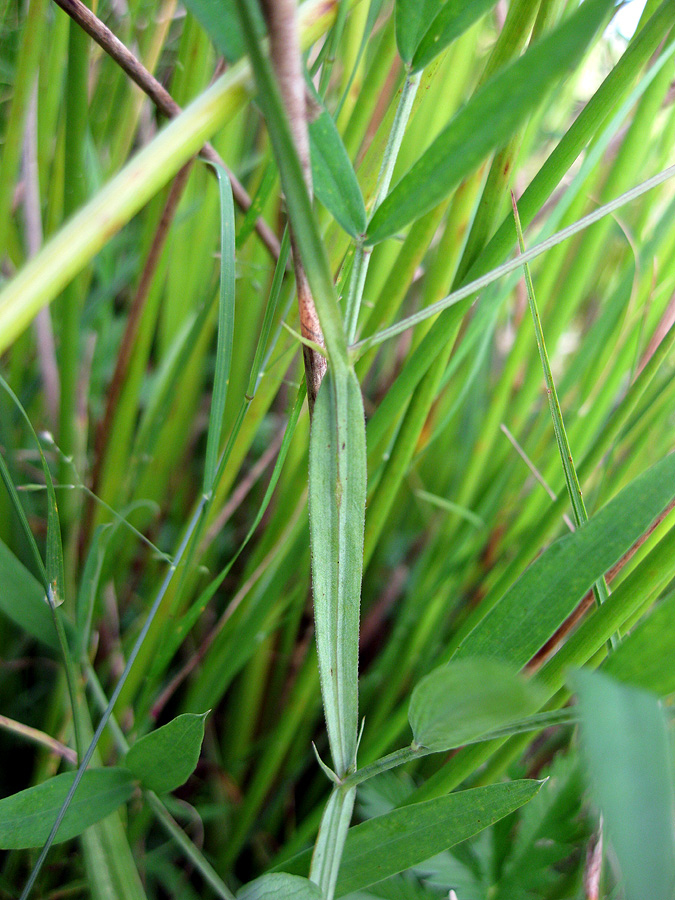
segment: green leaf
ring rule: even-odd
[[[250,883],[243,886],[237,893],[238,900],[277,900],[321,900],[323,895],[317,884],[299,876],[282,873],[270,873],[263,876]]]
[[[0,800],[0,849],[22,849],[42,846],[46,840],[77,773],[69,772],[54,777],[39,785],[27,789]],[[55,838],[55,842],[63,842],[82,833],[85,829],[106,817],[131,797],[135,786],[132,774],[127,769],[115,767],[88,769],[83,775],[77,791],[70,804]]]
[[[222,424],[224,419],[233,349],[235,302],[235,237],[234,206],[231,184],[227,173],[223,167],[214,163],[213,167],[217,173],[219,188],[221,223],[221,254],[217,344],[213,392],[209,419],[204,474],[204,491],[208,494],[213,488],[218,462]]]
[[[144,787],[159,794],[171,791],[184,784],[196,767],[199,757],[204,734],[204,724],[207,713],[201,714],[183,714],[141,738],[130,748],[125,758],[125,764]]]
[[[429,22],[438,6],[438,0],[396,0],[396,18],[395,22],[397,46],[401,57],[405,63],[410,64],[417,48],[428,27]]]
[[[309,133],[313,183],[315,192],[319,200],[349,234],[356,238],[366,231],[366,211],[360,188],[352,165],[334,121],[308,79],[307,84],[316,102],[321,108],[320,114],[309,123]]]
[[[366,456],[364,414],[360,387],[353,371],[335,373],[329,368],[317,396],[310,438],[309,495],[310,533],[312,552],[312,577],[318,657],[324,707],[333,760],[338,775],[342,777],[355,761],[358,720],[358,639],[366,490]]]
[[[344,896],[420,864],[452,846],[471,837],[528,802],[540,790],[541,782],[522,780],[461,791],[431,800],[397,809],[350,828],[346,839],[335,896]],[[282,865],[285,870],[301,874],[308,870],[311,851],[305,851]]]
[[[411,69],[416,71],[425,67],[453,41],[463,34],[466,30],[492,7],[496,4],[496,0],[474,0],[470,3],[465,0],[447,0],[438,12],[416,46],[412,60]]]
[[[487,733],[529,716],[542,706],[546,699],[532,683],[513,673],[506,666],[489,659],[463,659],[435,669],[417,684],[411,696],[408,716],[416,744],[435,752],[446,750],[474,740]]]
[[[622,682],[665,696],[675,692],[675,626],[675,594],[656,607],[649,615],[642,619],[632,632],[608,658],[603,667],[603,672]]]
[[[185,7],[198,21],[211,38],[216,48],[231,65],[244,55],[246,49],[234,3],[230,0],[186,0]],[[256,32],[260,38],[265,35],[265,25],[257,3],[254,8],[254,15],[256,26]]]
[[[675,867],[673,763],[665,717],[656,697],[639,689],[622,685],[601,673],[582,670],[574,675],[571,681],[578,694],[581,713],[581,736],[595,797],[603,814],[607,834],[613,845],[623,875],[626,900],[672,900],[675,883]]]
[[[376,211],[368,229],[367,242],[373,244],[393,235],[444,199],[491,151],[504,144],[538,105],[545,94],[567,70],[577,64],[589,42],[613,4],[613,0],[587,0],[565,22],[531,48],[521,57],[486,83],[457,114]]]
[[[516,669],[525,665],[570,613],[588,590],[639,538],[675,495],[675,453],[672,453],[630,483],[585,524],[552,544],[522,575],[467,636],[457,650],[454,659],[478,656],[501,660]]]
[[[0,610],[17,625],[33,637],[54,649],[58,649],[58,642],[52,615],[46,602],[44,588],[0,540]]]

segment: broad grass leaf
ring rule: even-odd
[[[491,8],[496,5],[496,0],[474,0],[470,3],[465,0],[447,0],[435,16],[419,41],[414,53],[411,63],[412,70],[416,71],[425,67],[453,41],[460,36],[483,15]]]
[[[211,38],[217,50],[224,56],[228,63],[232,64],[244,55],[246,47],[233,0],[186,0],[185,7],[197,20]],[[253,7],[257,33],[261,38],[265,33],[265,25],[257,3]]]
[[[675,594],[658,605],[649,615],[642,619],[632,632],[608,658],[603,667],[603,672],[624,683],[665,696],[675,691]]]
[[[570,679],[578,695],[581,715],[582,746],[588,765],[592,789],[604,819],[607,835],[613,845],[623,876],[623,891],[627,900],[672,900],[675,883],[675,864],[673,764],[665,715],[656,697],[652,694],[617,682],[602,673],[581,670]]]
[[[397,809],[350,828],[346,839],[335,896],[342,897],[417,865],[456,844],[471,837],[528,802],[540,790],[541,782],[523,780],[481,787],[454,793],[435,799]],[[282,865],[285,870],[300,874],[308,870],[311,851],[305,851]]]
[[[416,744],[436,752],[446,750],[474,740],[485,734],[533,714],[545,702],[545,697],[532,682],[528,682],[502,664],[489,659],[473,658],[453,661],[432,671],[417,684],[411,696],[408,716]]]
[[[321,900],[323,895],[318,885],[300,876],[283,873],[270,873],[263,876],[250,883],[243,886],[237,893],[237,900]]]
[[[318,657],[324,707],[332,754],[338,775],[343,775],[354,762],[358,724],[358,639],[366,490],[366,455],[364,413],[360,388],[353,370],[344,374],[332,372],[330,366],[317,396],[310,438],[309,493],[310,534],[312,553],[312,577]]]
[[[27,789],[0,800],[0,849],[21,849],[39,847],[46,841],[75,776],[74,771],[58,775],[36,786]],[[129,799],[134,791],[135,783],[131,772],[126,769],[117,767],[92,768],[85,772],[55,838],[56,843],[65,841],[82,833],[85,829],[106,817]]]
[[[366,211],[360,188],[352,165],[334,121],[326,109],[309,80],[308,87],[322,112],[309,123],[310,148],[313,184],[316,196],[347,233],[356,238],[366,231]]]
[[[417,48],[428,27],[429,22],[438,8],[438,0],[397,0],[395,16],[396,40],[400,56],[406,64],[410,64]]]
[[[453,118],[413,167],[401,180],[375,213],[368,229],[367,242],[373,244],[393,235],[439,203],[492,151],[506,142],[538,105],[547,91],[571,68],[576,65],[613,4],[613,0],[587,0],[565,22],[531,48],[521,57],[486,83]]]
[[[53,617],[46,602],[44,588],[11,552],[4,543],[0,540],[0,610],[18,626],[30,635],[53,649],[58,649],[58,642]]]
[[[635,479],[578,529],[555,542],[539,556],[467,636],[456,652],[454,659],[479,656],[500,660],[516,669],[524,666],[571,612],[582,597],[604,573],[628,551],[675,495],[675,453],[671,453]]]
[[[207,713],[202,714],[183,714],[139,739],[129,750],[124,760],[125,764],[144,787],[159,794],[171,791],[185,783],[196,767],[199,757],[204,734],[204,724]]]

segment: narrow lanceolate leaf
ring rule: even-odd
[[[627,900],[672,900],[675,883],[675,864],[673,763],[665,715],[655,696],[641,690],[620,684],[603,674],[584,670],[577,673],[571,681],[579,696],[582,745],[588,765],[592,790],[604,818],[607,835],[613,846],[623,877],[623,893]]]
[[[485,13],[496,4],[496,0],[472,0],[468,2],[464,0],[447,0],[435,16],[419,41],[414,53],[411,64],[412,71],[416,71],[424,68],[453,41],[460,36]]]
[[[586,0],[573,15],[506,69],[497,73],[457,114],[377,210],[368,229],[367,242],[373,244],[391,236],[440,202],[493,150],[505,143],[541,101],[547,90],[560,79],[563,74],[577,63],[611,7],[614,0]]]
[[[335,769],[340,777],[354,764],[358,723],[358,641],[366,488],[366,454],[363,404],[357,379],[353,372],[337,373],[328,369],[316,401],[310,439],[309,494],[310,531],[312,554],[312,576],[319,670],[329,738]]]
[[[429,21],[433,18],[438,6],[438,0],[397,0],[395,13],[396,39],[399,54],[405,63],[410,64],[418,46],[429,25]]]
[[[493,660],[476,658],[454,661],[431,672],[416,685],[411,697],[408,716],[416,744],[434,752],[443,751],[466,743],[532,714],[543,704],[545,697],[534,684],[515,674],[507,667]]]
[[[448,848],[469,838],[525,804],[539,791],[542,782],[525,780],[487,786],[454,793],[432,800],[407,806],[369,820],[350,829],[347,836],[335,896],[339,898],[420,864]],[[311,855],[308,850],[284,864],[284,869],[296,873],[306,873]]]
[[[665,696],[675,692],[675,608],[675,594],[663,602],[637,625],[631,633],[609,657],[603,667],[603,672],[622,682]]]
[[[232,357],[234,325],[235,277],[235,236],[234,207],[231,185],[227,172],[219,165],[213,164],[218,177],[221,219],[221,237],[220,248],[221,256],[218,324],[216,359],[213,391],[207,439],[204,478],[204,492],[209,493],[212,488],[218,464],[221,432],[225,409]]]
[[[305,878],[285,873],[272,873],[263,876],[244,886],[237,892],[237,900],[322,900],[323,894],[317,885]]]
[[[204,724],[207,713],[199,715],[193,714],[183,714],[139,739],[129,750],[124,761],[129,770],[139,779],[144,787],[159,794],[171,791],[185,783],[196,767],[199,757],[204,734]]]
[[[334,121],[323,105],[312,84],[308,81],[308,87],[320,112],[309,124],[310,150],[314,191],[321,202],[343,228],[352,236],[356,238],[366,230],[366,211],[360,188],[352,165]]]
[[[47,838],[75,776],[75,772],[68,772],[54,777],[43,783],[0,800],[0,849],[22,849],[42,846]],[[84,773],[77,792],[70,804],[54,841],[61,842],[81,834],[85,829],[109,815],[131,797],[135,786],[132,774],[126,769],[116,767],[89,769]]]
[[[467,636],[455,655],[455,660],[471,656],[483,656],[501,660],[516,669],[525,665],[575,607],[578,602],[593,585],[639,538],[675,495],[675,453],[672,453],[633,481],[575,532],[556,541],[530,566],[501,599]]]

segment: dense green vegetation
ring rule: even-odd
[[[614,30],[615,0],[307,0],[296,9],[291,0],[129,0],[85,7],[77,0],[0,1],[0,97],[0,647],[0,897],[187,898],[386,898],[672,900],[675,883],[675,806],[671,703],[675,690],[675,463],[673,435],[675,308],[674,94],[675,3],[647,0],[634,35]]]

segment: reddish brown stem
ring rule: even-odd
[[[80,0],[55,0],[58,6],[72,18],[123,70],[153,102],[159,111],[169,118],[177,117],[182,110],[166,89],[151,74],[125,45]],[[246,213],[251,205],[251,200],[243,186],[228,168],[212,145],[207,142],[199,153],[204,160],[218,164],[226,170],[231,183],[234,200]],[[257,218],[255,227],[262,241],[274,259],[278,260],[280,245],[279,240],[269,226],[262,218]]]

